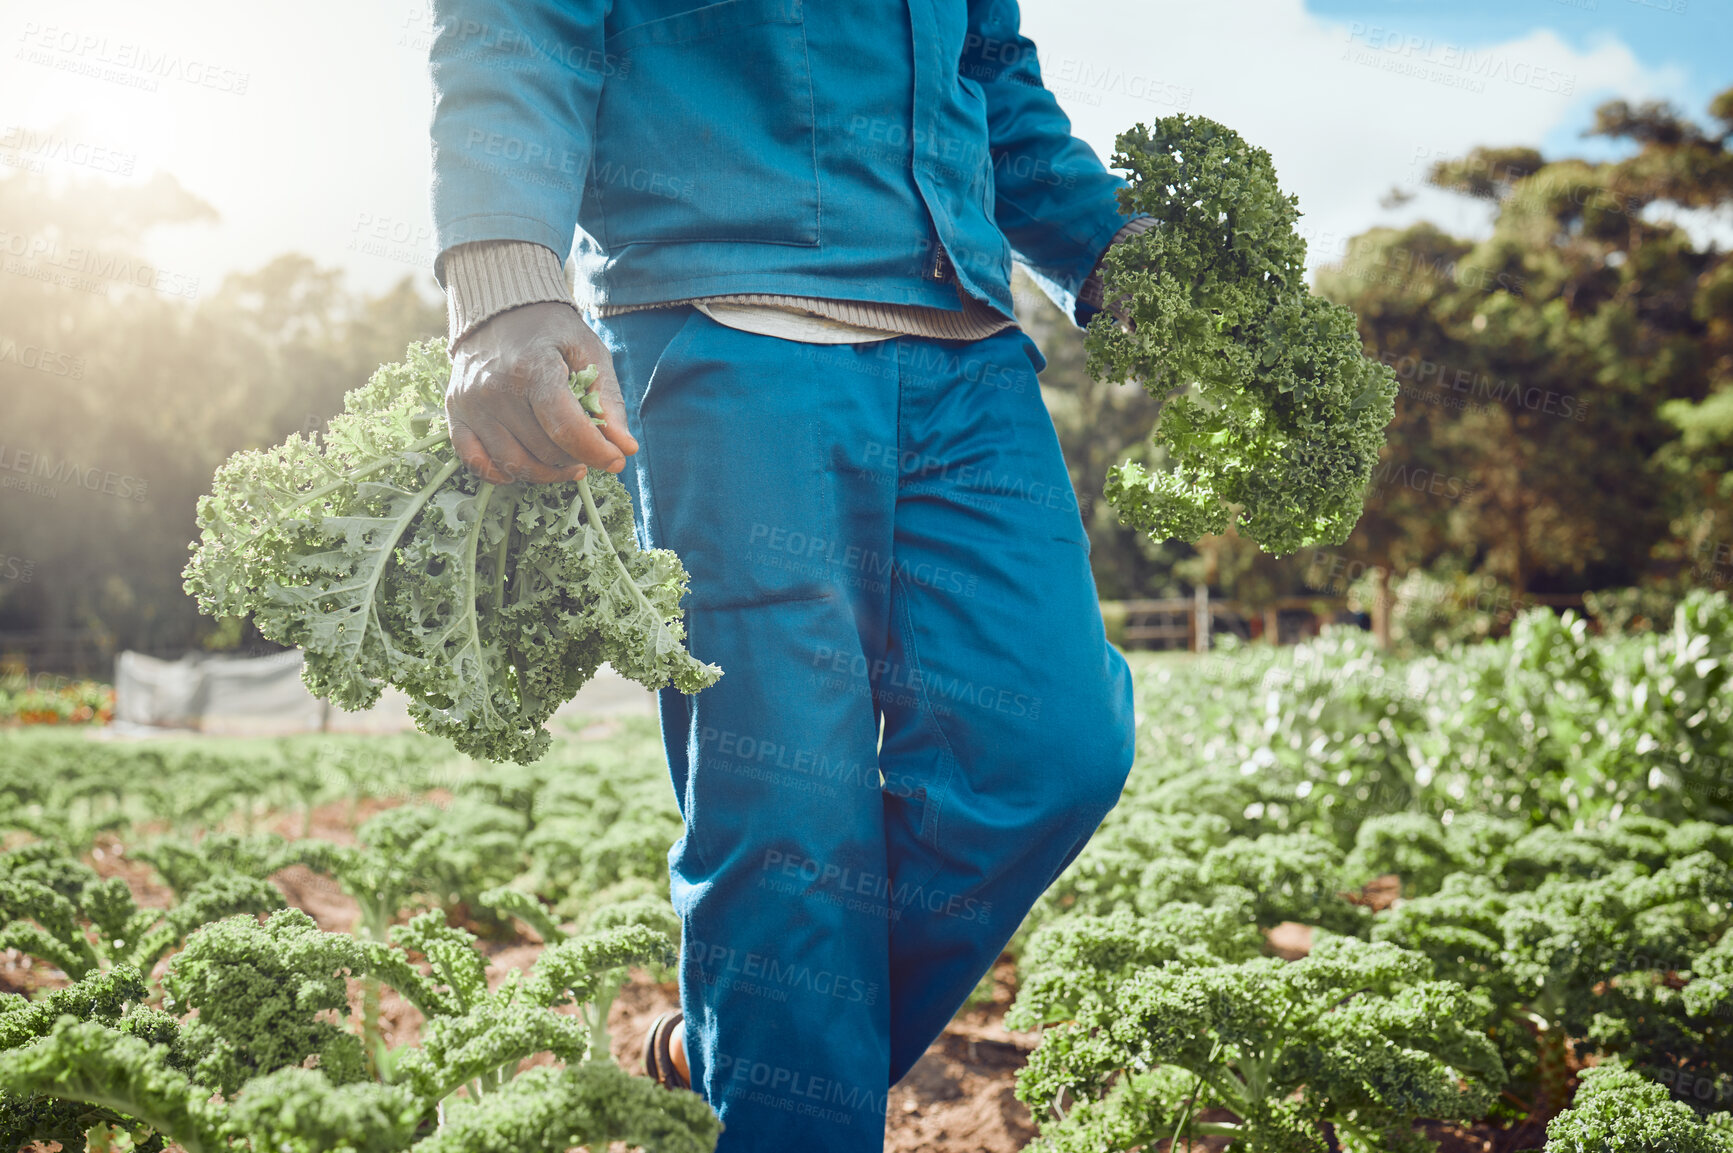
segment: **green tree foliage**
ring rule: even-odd
[[[1401,390],[1381,471],[1405,479],[1382,487],[1345,551],[1397,573],[1424,568],[1495,580],[1517,600],[1530,593],[1700,580],[1681,566],[1708,567],[1718,543],[1729,540],[1727,471],[1733,374],[1733,260],[1689,228],[1691,212],[1723,210],[1733,199],[1733,89],[1710,107],[1720,129],[1704,130],[1669,106],[1614,101],[1599,108],[1591,133],[1624,146],[1624,158],[1595,163],[1568,157],[1547,159],[1532,148],[1483,148],[1433,167],[1433,184],[1486,203],[1494,218],[1490,235],[1478,241],[1454,237],[1427,223],[1372,230],[1352,240],[1344,261],[1319,273],[1319,291],[1355,310],[1370,354],[1397,367]],[[1451,603],[1474,600],[1476,585],[1452,587]]]

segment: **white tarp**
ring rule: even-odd
[[[129,651],[116,657],[114,727],[123,731],[171,728],[232,735],[273,735],[317,731],[381,733],[413,730],[404,694],[388,688],[374,709],[351,713],[314,698],[301,681],[302,653],[293,651],[253,658],[192,654],[172,662]],[[604,666],[573,701],[559,709],[560,715],[656,715],[655,696]]]

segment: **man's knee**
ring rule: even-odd
[[[1130,710],[1115,710],[1104,720],[1077,734],[1073,753],[1065,775],[1073,793],[1073,802],[1078,810],[1092,813],[1097,821],[1117,804],[1133,763],[1134,753],[1135,727]]]

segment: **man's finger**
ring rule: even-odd
[[[619,449],[605,438],[571,390],[563,385],[556,388],[541,389],[532,395],[531,402],[537,421],[550,439],[574,458],[586,464],[612,472],[620,472],[624,466],[624,457]]]
[[[557,483],[573,479],[573,469],[569,467],[561,469],[552,468],[535,459],[503,424],[495,423],[472,429],[497,473],[507,479],[495,483]]]
[[[541,427],[529,405],[514,403],[498,414],[497,418],[534,460],[560,473],[563,479],[569,479],[573,469],[582,466],[580,462],[553,441]]]
[[[628,430],[626,413],[622,395],[616,380],[610,374],[600,381],[600,401],[606,423],[602,428],[603,435],[626,455],[631,455],[638,450],[638,443]]]
[[[451,440],[459,458],[474,473],[489,483],[498,484],[508,483],[492,462],[478,437],[465,425],[453,420],[451,424]]]

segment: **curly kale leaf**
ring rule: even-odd
[[[47,1034],[61,1016],[110,1023],[117,1022],[130,1006],[145,998],[147,990],[140,972],[130,966],[118,965],[110,970],[91,973],[72,986],[55,990],[40,1000],[33,1002],[13,993],[0,996],[0,1051],[21,1047]]]
[[[40,1072],[63,1056],[64,1044],[60,1039],[44,1040],[75,1021],[117,1029],[119,1035],[159,1046],[173,1045],[179,1024],[158,1011],[136,1004],[147,992],[139,971],[122,964],[113,969],[90,974],[71,987],[57,990],[36,1003],[12,994],[0,995],[0,1051],[19,1055],[9,1063],[0,1059],[0,1148],[21,1148],[33,1141],[57,1141],[70,1153],[86,1148],[85,1134],[96,1125],[114,1124],[134,1129],[127,1116],[90,1098],[67,1097],[52,1089],[41,1089]],[[134,1147],[143,1147],[146,1139],[139,1137]]]
[[[274,835],[243,836],[210,831],[196,841],[180,837],[165,838],[131,851],[131,856],[150,865],[183,900],[195,886],[219,876],[238,875],[264,879],[291,861],[285,857],[286,841]]]
[[[1596,1153],[1733,1153],[1733,1119],[1722,1113],[1705,1123],[1684,1103],[1671,1099],[1667,1089],[1651,1082],[1616,1061],[1584,1070],[1572,1108],[1553,1117],[1547,1126],[1547,1153],[1575,1153],[1592,1150]]]
[[[175,1142],[188,1153],[203,1153],[224,1148],[209,1089],[193,1082],[178,1066],[169,1048],[97,1023],[62,1016],[49,1035],[24,1048],[0,1053],[0,1134],[10,1135],[30,1124],[41,1125],[52,1117],[69,1119],[64,1103],[79,1103],[135,1120]],[[99,1115],[89,1119],[92,1124],[108,1118]]]
[[[644,1078],[630,1076],[611,1061],[590,1061],[557,1070],[543,1067],[529,1070],[478,1101],[454,1100],[449,1104],[441,1130],[415,1146],[420,1153],[563,1153],[575,1144],[597,1149],[614,1140],[655,1153],[710,1153],[715,1146],[722,1124],[703,1099],[688,1091],[665,1089]]]
[[[332,1011],[345,1016],[349,1011],[346,977],[368,972],[365,945],[350,935],[323,933],[306,913],[294,908],[278,911],[262,925],[250,916],[237,916],[211,924],[189,937],[162,979],[166,1006],[178,1012],[197,1010],[199,1016],[182,1029],[178,1051],[201,1081],[227,1094],[235,1091],[251,1077],[318,1058],[320,1070],[336,1085],[364,1078],[361,1042],[353,1035],[320,1015]]]
[[[78,911],[73,901],[38,881],[26,879],[0,879],[0,948],[13,948],[48,961],[76,980],[97,967],[99,959],[79,922]]]
[[[1005,1019],[1010,1028],[1027,1029],[1074,1018],[1090,996],[1105,1001],[1123,980],[1140,970],[1173,962],[1199,965],[1250,960],[1261,953],[1262,937],[1246,919],[1244,907],[1209,907],[1175,902],[1149,918],[1140,918],[1124,909],[1104,917],[1078,916],[1063,918],[1036,931],[1019,960],[1021,988]]]
[[[1216,122],[1179,114],[1121,134],[1113,163],[1130,174],[1120,200],[1125,211],[1154,216],[1160,226],[1112,247],[1103,260],[1104,293],[1134,325],[1128,332],[1106,311],[1090,322],[1087,339],[1090,372],[1099,379],[1137,379],[1154,396],[1167,400],[1154,436],[1172,467],[1153,473],[1129,460],[1110,471],[1105,494],[1126,522],[1157,538],[1197,539],[1239,523],[1240,532],[1273,554],[1345,541],[1361,514],[1365,489],[1394,413],[1395,381],[1393,371],[1364,356],[1352,313],[1311,294],[1304,283],[1305,242],[1295,232],[1296,200],[1281,193],[1269,155]]]
[[[277,1153],[394,1153],[409,1146],[424,1113],[422,1105],[405,1087],[367,1082],[336,1085],[318,1071],[300,1068],[286,1068],[248,1081],[222,1119],[224,1132],[245,1138],[252,1149]]]
[[[159,924],[143,932],[126,953],[126,959],[142,970],[149,970],[161,956],[193,931],[204,925],[232,915],[265,913],[282,908],[283,894],[265,880],[238,874],[214,876],[198,883],[187,891],[182,901],[168,910]]]
[[[544,754],[551,739],[544,723],[605,662],[648,687],[698,692],[721,675],[686,652],[680,606],[688,576],[672,552],[638,549],[629,496],[617,478],[600,472],[565,484],[493,486],[463,470],[444,426],[443,391],[452,366],[439,341],[411,345],[403,362],[382,367],[347,402],[319,443],[296,435],[271,450],[240,452],[220,467],[198,513],[201,535],[184,575],[202,610],[218,616],[251,616],[264,636],[305,650],[304,678],[310,690],[350,710],[372,706],[388,683],[406,692],[416,724],[478,757],[527,763]],[[587,394],[597,375],[593,366],[572,379]]]
[[[1426,957],[1388,945],[1331,936],[1297,962],[1260,958],[1229,964],[1179,960],[1138,968],[1105,993],[1085,990],[1073,1020],[1049,1029],[1018,1080],[1017,1094],[1042,1120],[1043,1136],[1065,1151],[1103,1147],[1090,1142],[1109,1135],[1123,1148],[1152,1145],[1188,1128],[1192,1136],[1228,1136],[1249,1149],[1320,1151],[1325,1148],[1319,1125],[1328,1121],[1348,1148],[1399,1148],[1417,1118],[1472,1120],[1482,1115],[1505,1081],[1504,1065],[1480,1025],[1488,1006],[1454,982],[1434,980]],[[1198,1113],[1225,1108],[1237,1121],[1201,1121]]]

